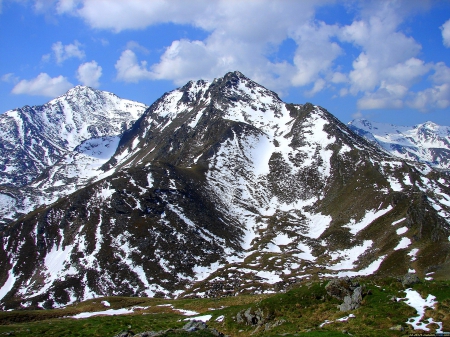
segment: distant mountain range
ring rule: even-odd
[[[3,169],[0,202],[4,225],[0,235],[0,296],[2,309],[25,307],[55,307],[97,296],[196,296],[209,297],[278,291],[305,279],[376,274],[383,275],[401,275],[409,271],[422,275],[433,273],[434,278],[448,278],[450,267],[450,180],[443,159],[438,165],[421,157],[395,157],[377,140],[379,127],[362,121],[344,125],[324,108],[310,104],[286,104],[277,95],[238,72],[232,72],[211,82],[198,80],[165,94],[148,108],[143,104],[119,99],[115,95],[80,86],[43,106],[13,110],[0,116]],[[445,138],[439,128],[439,136],[413,137],[417,148]]]
[[[348,123],[351,130],[370,141],[389,153],[403,159],[416,161],[426,163],[435,168],[448,171],[450,170],[450,127],[438,125],[432,122],[428,122],[410,127],[388,124],[371,122],[363,119],[359,119]]]

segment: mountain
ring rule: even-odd
[[[85,186],[47,206],[39,208],[8,225],[0,235],[0,298],[3,309],[25,307],[54,307],[99,296],[123,295],[127,296],[212,297],[279,291],[304,280],[357,275],[402,275],[409,271],[422,276],[432,273],[435,278],[448,278],[450,267],[450,191],[449,176],[425,164],[403,160],[392,156],[358,135],[323,108],[312,104],[286,104],[274,93],[238,72],[232,72],[211,82],[199,80],[165,94],[150,106],[120,138],[115,154],[101,166],[102,174]]]
[[[382,149],[395,156],[403,159],[417,161],[426,163],[435,168],[448,171],[450,170],[450,127],[438,125],[432,122],[428,122],[411,127],[401,126],[397,126],[390,124],[370,122],[364,119],[358,119],[349,123],[350,129],[356,133],[382,148]]]
[[[97,90],[83,86],[76,86],[63,95],[41,106],[25,107],[8,111],[0,116],[0,225],[7,223],[21,214],[25,214],[34,209],[37,205],[50,203],[60,196],[74,191],[80,186],[85,186],[87,180],[98,175],[95,169],[102,165],[115,151],[120,135],[134,123],[147,107],[144,104],[122,99],[111,93]]]

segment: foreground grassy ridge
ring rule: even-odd
[[[111,308],[105,308],[101,303],[102,299],[96,299],[55,310],[0,312],[0,335],[29,336],[43,335],[48,336],[94,336],[111,337],[123,330],[131,330],[135,333],[151,330],[155,331],[179,328],[185,324],[185,316],[167,306],[157,306],[161,304],[171,304],[178,309],[186,309],[213,316],[208,325],[226,334],[233,336],[320,336],[348,336],[344,331],[356,336],[405,336],[414,331],[406,322],[409,317],[417,316],[415,310],[400,301],[392,301],[393,297],[401,298],[405,296],[401,283],[394,279],[379,279],[373,278],[359,279],[372,293],[365,297],[361,308],[345,313],[338,311],[337,306],[341,302],[327,295],[325,288],[326,282],[316,282],[306,283],[284,293],[269,295],[240,296],[217,299],[186,299],[174,300],[114,297],[106,298],[111,304]],[[425,298],[430,294],[434,295],[439,303],[434,310],[426,310],[426,317],[431,317],[436,321],[443,322],[444,331],[450,331],[450,281],[426,281],[413,287]],[[236,323],[236,314],[250,308],[261,309],[272,327],[265,332],[264,325],[260,327]],[[134,306],[149,308],[136,310],[134,314],[114,316],[100,316],[76,320],[66,316],[72,316],[80,312],[110,309],[129,308]],[[336,320],[351,313],[357,317],[341,322]],[[172,331],[166,336],[183,336],[188,334]],[[191,336],[208,337],[210,332],[199,332]],[[389,330],[398,325],[402,326],[404,331]],[[221,322],[214,321],[222,314],[226,318]],[[319,327],[326,320],[334,322]],[[433,332],[437,326],[428,325]]]

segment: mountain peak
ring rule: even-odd
[[[114,94],[109,92],[96,89],[88,86],[78,85],[70,89],[64,94],[55,99],[66,98],[73,98],[78,99],[82,98],[87,97],[91,98],[96,96],[98,97],[103,96],[118,97]]]
[[[437,124],[431,121],[426,121],[425,123],[417,125],[418,128],[424,128],[432,130],[437,130],[440,126]]]
[[[64,95],[68,95],[77,93],[86,92],[98,91],[98,90],[88,86],[78,85],[75,86],[67,91]]]

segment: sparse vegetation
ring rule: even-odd
[[[337,309],[340,301],[330,296],[325,289],[326,281],[306,282],[293,288],[287,292],[268,295],[246,295],[218,298],[169,300],[165,299],[113,297],[95,299],[72,305],[62,309],[44,310],[28,310],[5,312],[0,312],[0,335],[27,336],[113,336],[124,330],[136,333],[147,331],[156,331],[181,328],[185,323],[185,317],[172,308],[197,311],[201,315],[207,314],[212,315],[208,325],[227,335],[234,336],[291,336],[320,337],[349,336],[404,336],[416,331],[406,323],[409,318],[416,315],[416,311],[401,300],[405,296],[403,285],[397,278],[379,278],[371,277],[357,279],[370,292],[363,299],[361,308],[347,312],[342,312]],[[442,322],[444,331],[450,331],[450,281],[424,281],[413,286],[424,298],[430,294],[435,295],[438,303],[434,309],[426,309],[425,319],[432,318],[438,322]],[[69,317],[81,312],[125,308],[130,308],[134,306],[142,307],[132,314],[112,316],[98,316],[82,319],[74,319]],[[251,308],[253,312],[257,309],[264,313],[265,321],[253,325],[246,322],[238,323],[237,314]],[[194,334],[177,331],[168,331],[164,336],[211,336],[211,331],[199,331]],[[107,308],[100,302],[107,299],[111,306]],[[439,327],[435,324],[429,324],[430,332]],[[351,315],[356,316],[343,321],[338,320]],[[215,321],[221,316],[225,316],[223,322]],[[161,304],[172,304],[173,308],[169,306],[157,306]]]

